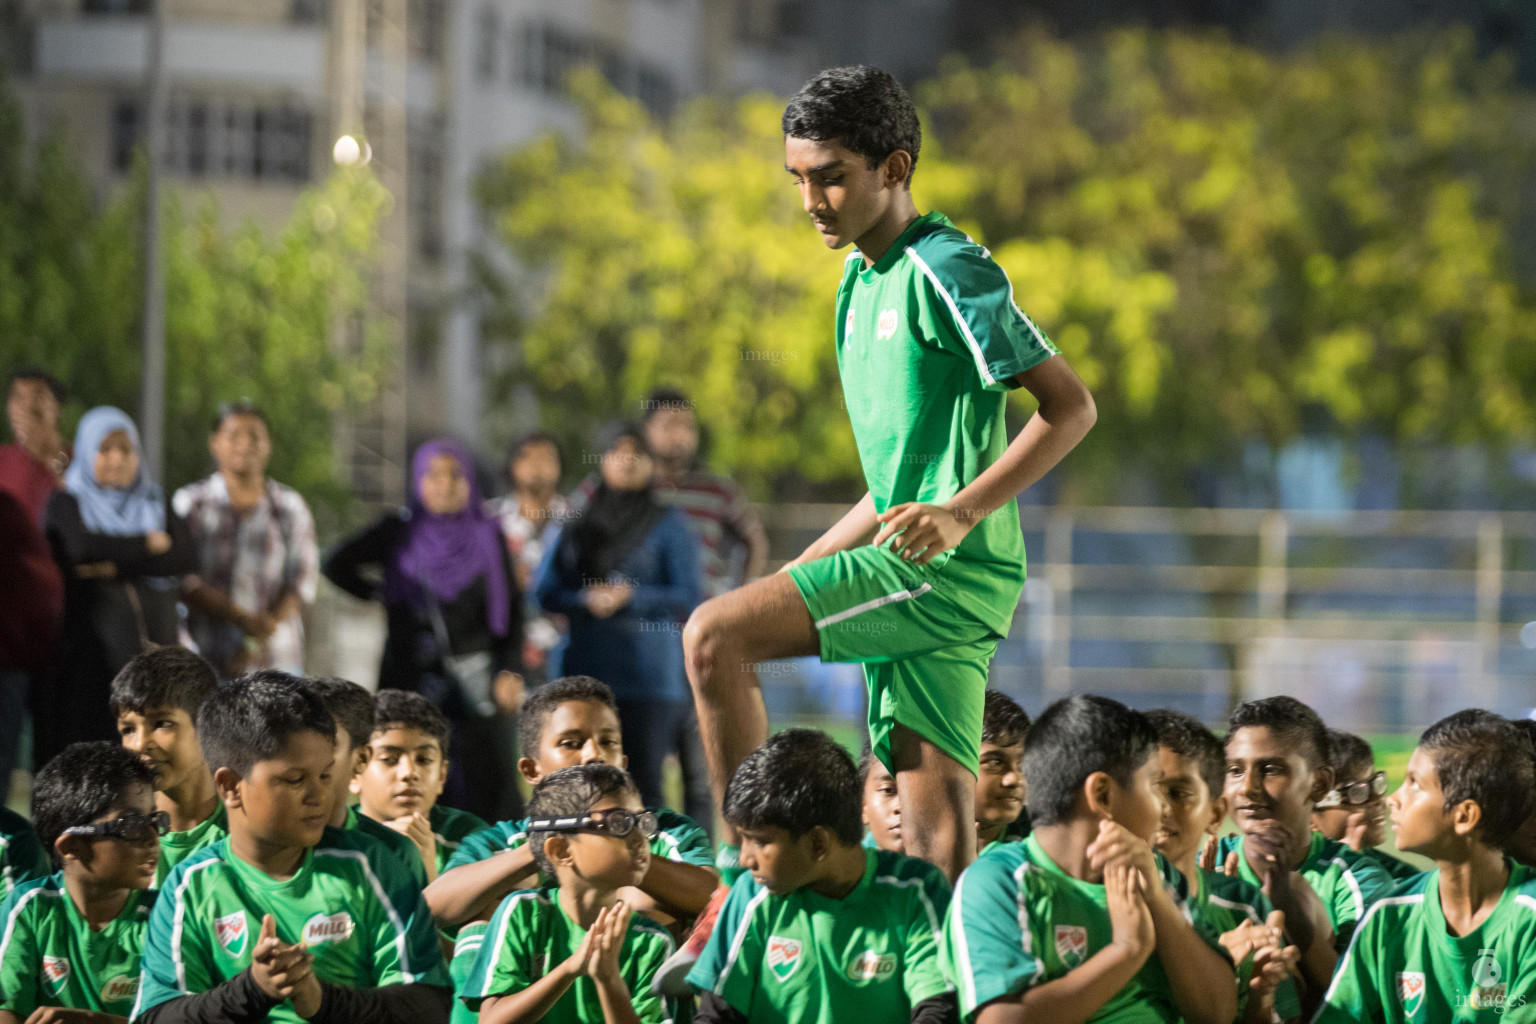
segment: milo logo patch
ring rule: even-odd
[[[343,911],[332,915],[315,915],[306,922],[303,932],[303,942],[310,947],[326,943],[340,943],[350,938],[354,927],[354,921],[347,912]]]
[[[118,975],[107,981],[101,990],[100,996],[103,1004],[128,1003],[136,999],[139,985],[139,975]]]
[[[892,954],[880,954],[871,950],[858,955],[847,969],[847,976],[850,980],[858,982],[880,981],[887,980],[894,976],[896,969],[896,956]]]

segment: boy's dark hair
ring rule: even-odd
[[[113,680],[109,700],[111,713],[115,717],[126,712],[144,714],[153,709],[179,708],[195,719],[201,703],[218,688],[218,678],[212,666],[198,654],[179,646],[166,646],[138,654],[128,661]]]
[[[786,136],[818,142],[837,141],[847,149],[865,158],[872,169],[898,149],[909,152],[914,172],[921,148],[921,128],[916,109],[909,95],[892,75],[868,65],[827,68],[807,82],[786,106],[780,126]],[[910,187],[911,171],[905,183]]]
[[[535,689],[525,702],[519,713],[518,730],[519,752],[524,756],[536,756],[543,729],[554,710],[561,704],[569,702],[590,702],[605,705],[618,717],[618,709],[611,689],[604,683],[590,676],[574,675],[559,678]]]
[[[359,684],[337,677],[301,677],[302,685],[318,696],[334,720],[336,726],[347,731],[349,739],[349,753],[369,744],[374,728],[375,719],[374,696]]]
[[[1536,719],[1528,718],[1515,718],[1510,720],[1513,725],[1521,731],[1533,748],[1533,756],[1536,756]]]
[[[1034,829],[1070,820],[1078,793],[1090,774],[1104,771],[1120,786],[1128,787],[1135,772],[1156,752],[1158,736],[1147,716],[1111,699],[1095,695],[1075,695],[1056,701],[1035,720],[1026,734],[1023,768],[1028,788],[1030,821]]]
[[[450,724],[445,715],[424,696],[419,693],[396,689],[382,689],[374,697],[373,733],[383,732],[391,728],[415,729],[433,738],[438,744],[442,753],[446,758],[449,748]]]
[[[862,839],[862,781],[852,758],[844,748],[824,732],[797,727],[777,733],[744,760],[727,787],[723,809],[724,819],[737,829],[758,830],[779,826],[796,840],[818,825],[827,829],[842,843],[856,846]]]
[[[1187,714],[1167,709],[1157,709],[1144,712],[1157,734],[1158,744],[1193,762],[1197,771],[1208,787],[1210,798],[1214,800],[1223,794],[1225,781],[1225,754],[1223,742],[1205,725]]]
[[[1021,706],[1010,697],[1000,691],[987,690],[984,695],[984,707],[982,733],[982,742],[1003,746],[1011,746],[1022,742],[1030,725],[1030,718]]]
[[[520,458],[527,448],[536,444],[547,444],[554,449],[558,461],[563,472],[565,464],[564,448],[559,439],[551,432],[539,428],[528,432],[515,439],[507,448],[507,471],[510,477],[510,464]]]
[[[217,433],[225,421],[232,416],[245,416],[255,418],[270,430],[270,422],[264,409],[252,402],[245,400],[222,403],[216,409],[213,421],[212,432]]]
[[[1367,741],[1355,734],[1340,730],[1329,729],[1327,733],[1329,755],[1328,760],[1335,774],[1336,786],[1358,774],[1368,774],[1374,767],[1375,762],[1373,749]]]
[[[198,710],[196,727],[210,773],[225,766],[246,777],[256,762],[276,757],[294,734],[310,730],[335,740],[335,721],[322,698],[300,678],[281,671],[265,669],[242,676],[213,692]]]
[[[1266,727],[1288,745],[1295,745],[1306,761],[1309,769],[1327,766],[1330,762],[1327,728],[1316,711],[1293,697],[1281,695],[1248,701],[1238,705],[1232,712],[1228,724],[1227,743],[1239,728]]]
[[[61,381],[52,374],[38,366],[24,366],[12,372],[8,380],[5,394],[8,399],[17,382],[34,382],[43,384],[51,393],[58,404],[62,405],[66,401],[67,392]]]
[[[563,817],[578,815],[588,810],[605,797],[620,793],[638,792],[627,772],[614,766],[603,764],[585,764],[562,769],[549,775],[534,788],[527,810],[529,819]],[[530,850],[541,874],[552,877],[555,873],[544,852],[544,844],[548,837],[560,833],[544,830],[530,830],[528,837]]]
[[[659,412],[672,410],[695,411],[695,405],[682,390],[670,387],[659,387],[652,390],[645,399],[642,408],[642,424],[647,423]]]
[[[117,744],[105,741],[72,743],[46,764],[34,778],[31,800],[31,812],[35,830],[57,867],[62,863],[54,844],[67,828],[87,824],[104,814],[126,789],[135,783],[142,783],[153,790],[155,773],[141,758]]]
[[[879,766],[883,768],[883,764],[868,746],[866,741],[865,747],[856,765],[856,769],[861,789],[867,782],[870,774],[874,767]]]
[[[1447,811],[1462,801],[1473,800],[1481,809],[1481,841],[1489,847],[1501,850],[1532,811],[1532,791],[1536,786],[1536,757],[1525,731],[1503,717],[1481,709],[1468,709],[1454,713],[1431,726],[1419,737],[1418,747],[1434,757],[1435,768],[1444,796],[1444,806]]]

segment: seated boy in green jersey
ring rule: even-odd
[[[1026,790],[1022,768],[1025,736],[1030,724],[1029,716],[1013,699],[998,691],[990,690],[985,692],[978,774],[976,780],[975,807],[978,852],[995,843],[1017,841],[1027,834],[1027,819],[1020,821],[1025,809]]]
[[[196,653],[181,647],[164,647],[132,657],[111,683],[110,704],[122,746],[144,760],[155,774],[155,806],[169,815],[169,831],[162,838],[157,884],[186,857],[227,835],[225,812],[204,759],[195,726],[195,716],[202,701],[219,686],[214,668]]]
[[[451,992],[429,912],[409,872],[378,843],[358,833],[327,827],[334,799],[335,723],[319,696],[293,676],[265,669],[221,687],[198,709],[197,730],[228,817],[229,836],[186,859],[167,877],[151,917],[134,1020],[158,1024],[230,1024],[367,1021],[388,1024],[429,1024],[447,1021]]]
[[[1331,840],[1338,841],[1375,862],[1398,883],[1422,872],[1423,868],[1392,855],[1381,848],[1385,840],[1387,782],[1385,772],[1376,768],[1373,749],[1365,739],[1347,731],[1330,729],[1328,733],[1329,761],[1334,773],[1333,788],[1313,806],[1312,828]]]
[[[166,814],[155,810],[154,773],[139,758],[111,742],[89,742],[67,746],[36,775],[31,812],[60,869],[54,874],[24,882],[0,905],[0,1024],[45,1020],[53,1024],[106,1024],[125,1021],[138,989],[141,952],[155,893],[152,889]],[[65,1012],[40,1012],[45,1007],[68,1008]]]
[[[1227,765],[1224,796],[1240,835],[1222,838],[1213,865],[1264,890],[1276,908],[1284,913],[1287,936],[1299,950],[1304,1007],[1326,990],[1339,956],[1368,907],[1395,887],[1392,878],[1371,859],[1311,829],[1311,809],[1333,786],[1333,771],[1328,761],[1327,728],[1313,709],[1287,695],[1240,703],[1229,718],[1225,749]]]
[[[322,701],[336,724],[336,750],[332,778],[335,794],[329,825],[334,828],[356,831],[379,842],[399,859],[405,866],[418,887],[424,889],[429,882],[425,862],[415,842],[409,837],[372,818],[360,814],[351,803],[352,781],[367,763],[374,723],[373,695],[356,683],[334,677],[296,677]]]
[[[705,949],[686,979],[701,995],[696,1024],[820,1024],[920,1022],[934,1024],[953,1019],[956,1001],[939,963],[938,932],[951,894],[947,880],[934,865],[898,853],[861,848],[861,789],[854,761],[838,743],[817,730],[791,729],[776,734],[743,761],[727,787],[723,815],[741,838],[740,859],[744,871],[727,896]]]
[[[1432,859],[1435,867],[1403,883],[1390,896],[1377,902],[1360,922],[1313,1024],[1450,1024],[1530,1020],[1536,1009],[1536,872],[1507,858],[1502,847],[1530,812],[1536,780],[1530,743],[1510,721],[1486,711],[1473,709],[1455,713],[1426,729],[1409,761],[1403,782],[1387,801],[1399,848]]]
[[[1237,1012],[1236,977],[1213,932],[1188,915],[1186,882],[1150,844],[1161,818],[1157,733],[1144,715],[1102,696],[1072,696],[1048,706],[1027,732],[1024,760],[1033,830],[1023,842],[993,845],[960,877],[945,927],[943,948],[947,973],[957,986],[962,1020],[982,1024],[1067,1020],[1109,1024],[1231,1024]]]
[[[900,801],[894,778],[888,770],[871,751],[866,750],[857,765],[862,787],[862,821],[867,830],[862,845],[866,848],[902,853]]]
[[[51,869],[51,862],[32,825],[22,816],[0,805],[0,899],[4,898],[22,882],[47,875]]]
[[[1154,848],[1178,870],[1187,884],[1190,914],[1218,936],[1236,966],[1238,978],[1239,1022],[1269,1024],[1276,1015],[1286,1022],[1301,1017],[1302,1010],[1289,974],[1300,952],[1284,943],[1284,919],[1259,889],[1240,878],[1199,866],[1198,859],[1205,841],[1215,842],[1227,813],[1223,790],[1226,754],[1219,738],[1196,719],[1173,710],[1154,710],[1145,713],[1158,735],[1163,805],[1161,823],[1154,837]]]
[[[659,832],[655,814],[644,810],[632,781],[622,769],[598,762],[558,770],[538,783],[528,808],[528,844],[542,875],[556,879],[556,887],[512,892],[499,905],[458,998],[485,1024],[516,1024],[539,1021],[549,1024],[660,1024],[673,1018],[669,1000],[652,992],[653,975],[675,948],[665,928],[633,912],[620,895],[638,885],[651,861],[650,841]]]
[[[358,795],[361,814],[394,830],[412,840],[421,856],[429,882],[436,879],[465,836],[490,826],[473,814],[438,804],[447,777],[450,726],[446,717],[422,694],[388,688],[374,695],[374,723],[366,763],[351,783],[352,792]]]

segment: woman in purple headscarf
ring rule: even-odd
[[[387,614],[387,632],[378,686],[421,692],[443,711],[454,725],[450,783],[443,800],[453,807],[452,790],[462,785],[462,808],[492,820],[520,816],[510,718],[520,700],[523,600],[496,522],[484,514],[471,456],[459,442],[442,438],[422,445],[412,458],[410,505],[341,543],[324,561],[322,573],[340,588],[362,599],[382,601]]]

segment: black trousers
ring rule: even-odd
[[[646,807],[666,806],[662,786],[662,766],[667,754],[676,753],[681,767],[684,789],[684,807],[680,809],[708,832],[713,833],[715,813],[701,737],[692,700],[619,699],[617,703],[623,732],[623,744],[631,773]]]

